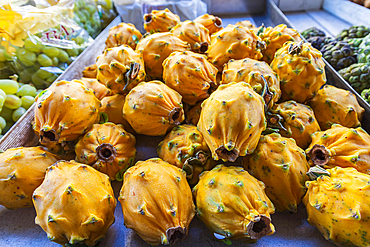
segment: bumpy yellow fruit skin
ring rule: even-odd
[[[336,123],[349,128],[361,126],[361,122],[363,115],[365,111],[359,104],[355,96],[352,92],[329,85],[325,85],[322,89],[319,90],[315,97],[311,100],[307,102],[312,108],[319,123],[322,130],[330,129],[331,125]]]
[[[78,162],[87,164],[93,167],[97,170],[108,175],[111,180],[121,180],[122,175],[128,168],[128,167],[133,165],[137,152],[135,147],[136,137],[129,133],[120,125],[113,124],[108,122],[103,124],[94,124],[92,128],[79,140],[75,147],[76,157],[76,161]]]
[[[143,58],[128,45],[122,45],[120,46],[106,49],[103,54],[97,57],[97,61],[96,63],[98,68],[97,73],[97,80],[115,93],[125,94],[128,92],[140,82],[145,80],[145,70]]]
[[[347,167],[352,167],[356,169],[360,172],[370,174],[370,135],[365,132],[361,127],[355,128],[349,128],[334,124],[331,128],[325,131],[320,131],[312,134],[312,141],[306,152],[307,156],[311,159],[309,161],[311,166],[316,165],[322,166],[326,169],[336,167],[334,166]]]
[[[311,135],[316,132],[321,130],[319,124],[316,119],[313,110],[309,106],[292,101],[287,101],[282,103],[273,105],[274,106],[267,115],[268,126],[273,125],[278,122],[279,115],[282,119],[281,125],[285,128],[278,128],[281,135],[285,137],[292,138],[296,141],[297,145],[303,149],[306,149],[310,144],[312,140]]]
[[[256,28],[257,27],[248,20],[242,20],[244,21],[240,21],[235,24],[236,25],[242,26],[247,28],[250,29]]]
[[[57,81],[36,97],[35,118],[33,128],[35,132],[40,138],[40,142],[42,145],[62,143],[63,142],[76,140],[81,135],[85,133],[91,126],[99,121],[99,115],[98,111],[100,106],[100,102],[95,96],[93,90],[85,87],[83,83],[78,81]]]
[[[150,78],[154,79],[158,79],[162,78],[163,70],[162,63],[172,52],[177,51],[183,51],[190,50],[190,45],[168,32],[163,33],[155,33],[141,39],[137,46],[136,51],[141,54],[144,60],[145,68],[147,74]]]
[[[85,68],[82,72],[83,77],[87,78],[91,78],[96,79],[97,73],[97,67],[96,63],[94,64],[93,64],[89,66],[85,67]]]
[[[306,191],[305,185],[305,181],[309,179],[306,173],[308,171],[309,167],[304,150],[298,147],[293,139],[282,137],[277,133],[272,133],[272,134],[261,136],[256,150],[250,155],[243,158],[243,166],[252,176],[261,181],[266,185],[266,194],[278,211],[287,211],[296,212],[299,204]]]
[[[268,104],[268,108],[270,108],[280,99],[281,95],[280,85],[277,74],[269,67],[269,65],[263,62],[248,58],[240,60],[230,60],[224,67],[222,74],[222,84],[226,84],[232,82],[239,82],[243,81],[248,83],[254,88],[257,93],[261,93],[265,86],[265,83],[262,77],[263,76],[267,83],[268,89],[272,94],[270,102]]]
[[[208,48],[206,53],[210,62],[211,61],[220,71],[222,71],[224,64],[228,62],[231,59],[237,59],[250,58],[258,60],[262,58],[262,54],[261,49],[263,45],[260,38],[251,30],[242,26],[228,25],[227,27],[211,35],[211,44]]]
[[[142,37],[142,35],[139,30],[138,31],[134,25],[130,23],[125,23],[123,22],[111,28],[110,27],[109,33],[107,39],[105,43],[106,44],[106,48],[110,48],[115,47],[122,45],[126,45],[130,46],[133,50],[135,50],[137,44]]]
[[[158,32],[167,32],[169,31],[180,22],[180,20],[179,16],[173,13],[167,8],[163,10],[153,10],[148,14],[144,14],[143,18],[144,20],[144,28],[147,32],[151,33]]]
[[[312,47],[310,43],[297,43],[289,41],[283,45],[283,47],[276,51],[274,58],[270,65],[273,70],[278,74],[280,80],[280,84],[282,92],[282,101],[286,101],[291,99],[301,103],[303,103],[314,97],[322,85],[326,84],[326,77],[324,68],[325,64],[322,59],[322,55],[319,51]]]
[[[222,21],[219,17],[207,14],[204,14],[194,19],[194,22],[201,24],[210,31],[209,32],[210,35],[222,29]]]
[[[195,52],[202,53],[206,52],[210,43],[210,37],[208,29],[203,26],[202,24],[194,22],[195,21],[186,20],[188,21],[181,22],[171,29],[171,33],[175,36],[186,42],[190,44],[191,48],[191,50]]]
[[[274,58],[275,54],[275,52],[283,46],[285,42],[290,41],[294,42],[298,42],[302,40],[299,34],[296,30],[289,28],[284,24],[281,24],[274,27],[268,27],[266,28],[262,27],[263,29],[262,33],[260,35],[261,39],[266,43],[266,49],[263,50],[263,56],[262,60],[270,64]]]
[[[139,134],[154,136],[164,135],[167,131],[171,129],[176,125],[180,124],[184,119],[184,113],[181,101],[181,95],[174,90],[170,88],[160,81],[151,81],[149,82],[143,82],[133,89],[130,92],[126,97],[123,109],[123,116],[130,124],[135,131]]]
[[[352,168],[343,168],[337,167],[327,170],[331,176],[321,176],[314,181],[305,182],[308,190],[303,200],[308,216],[308,222],[317,228],[326,239],[338,246],[360,246],[364,247],[370,245],[370,226],[369,222],[370,218],[370,176],[359,172]]]
[[[197,215],[205,224],[212,233],[219,239],[239,239],[245,241],[256,240],[266,235],[274,234],[274,227],[271,223],[270,214],[274,214],[274,206],[264,192],[265,187],[264,184],[253,177],[246,171],[239,167],[219,165],[210,171],[206,171],[201,174],[199,182],[193,189],[197,210]]]
[[[98,82],[97,79],[89,78],[84,78],[84,77],[76,81],[79,81],[82,82],[86,87],[92,89],[94,93],[95,96],[100,100],[102,100],[104,97],[112,95],[112,91],[110,90],[104,85]],[[73,80],[75,81],[77,80]]]
[[[193,105],[198,101],[202,100],[209,97],[210,93],[218,87],[216,80],[216,75],[218,71],[207,59],[206,56],[189,51],[185,51],[183,52],[173,52],[163,63],[163,79],[166,85],[180,93],[184,102]]]
[[[125,226],[132,229],[145,241],[151,245],[166,244],[175,244],[185,238],[188,232],[189,225],[195,214],[195,207],[193,201],[191,190],[186,180],[185,172],[179,168],[168,163],[158,158],[153,158],[145,161],[139,161],[124,174],[124,181],[121,189],[119,198],[122,208]]]
[[[125,95],[115,94],[115,95],[104,97],[101,101],[101,106],[99,111],[100,113],[104,113],[108,116],[108,121],[117,124],[122,124],[125,130],[133,134],[135,133],[133,129],[126,119],[123,118],[123,113],[122,113],[125,100],[126,96]]]
[[[44,179],[46,168],[58,161],[56,156],[46,151],[41,147],[20,147],[18,148],[11,148],[0,154],[0,204],[9,209],[23,208],[32,206],[32,192],[41,184]]]
[[[222,85],[207,99],[202,104],[202,108],[200,118],[198,124],[198,129],[203,135],[207,144],[211,150],[213,159],[234,162],[238,156],[244,156],[252,153],[256,147],[260,136],[266,125],[264,110],[264,101],[262,97],[255,92],[250,85],[244,82],[239,82]]]
[[[198,131],[196,126],[188,125],[180,125],[173,128],[171,132],[167,134],[163,141],[158,144],[157,151],[159,157],[165,161],[186,171],[189,184],[192,185],[197,183],[200,174],[205,170],[209,170],[215,165],[211,157],[209,149],[201,133]]]
[[[103,238],[109,227],[113,224],[115,219],[114,214],[116,200],[108,176],[100,172],[89,166],[72,161],[59,161],[48,168],[46,174],[44,182],[34,191],[32,199],[37,215],[34,222],[39,225],[47,233],[48,239],[63,245],[68,243],[71,244],[85,244],[89,246],[93,246]]]

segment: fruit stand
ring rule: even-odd
[[[211,10],[216,11],[222,22],[224,28],[229,24],[247,20],[253,25],[257,27],[264,25],[265,27],[283,24],[290,28],[295,28],[300,32],[312,26],[312,22],[318,23],[318,28],[322,27],[329,36],[335,36],[343,29],[352,26],[348,22],[344,21],[337,16],[325,9],[283,13],[272,0],[267,0],[264,5],[261,1],[248,1],[248,5],[243,5],[243,13],[233,5],[230,9],[237,14],[233,15],[227,14],[224,1],[204,1],[211,4]],[[277,212],[271,215],[272,223],[277,231],[273,234],[262,238],[250,246],[336,246],[324,238],[318,230],[307,222],[307,214],[305,208],[301,202],[295,213]],[[10,210],[0,205],[0,246],[57,246],[58,244],[48,240],[44,231],[35,222],[36,213],[33,207]],[[106,40],[109,34],[109,29],[117,25],[122,21],[120,17],[116,17],[75,60],[56,80],[74,80],[82,77],[82,71],[88,66],[95,63],[98,56],[103,53]],[[18,147],[31,147],[38,144],[39,138],[33,130],[32,125],[35,118],[35,111],[36,103],[27,111],[0,140],[0,150]],[[132,230],[125,227],[121,204],[117,200],[117,205],[114,211],[115,222],[111,225],[102,241],[97,246],[147,246],[149,245]],[[194,217],[190,225],[188,235],[184,240],[176,244],[176,246],[224,246],[228,245],[237,246],[246,246],[245,242],[235,241],[230,242],[217,240],[198,217]],[[325,61],[325,71],[328,84],[351,91],[355,96],[360,106],[365,109],[361,123],[363,128],[370,134],[370,106],[339,74],[330,64]],[[157,157],[157,146],[163,140],[163,136],[151,136],[139,134],[135,134],[137,155],[135,161],[142,161]],[[113,181],[112,186],[115,198],[118,199],[122,185],[122,181]],[[224,162],[220,159],[216,164],[235,165],[242,166],[242,157],[238,157],[235,162]],[[236,4],[243,1],[230,1]],[[77,244],[72,246],[86,246]]]

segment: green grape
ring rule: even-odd
[[[0,108],[2,108],[5,102],[6,96],[4,98],[1,94],[0,99]]]
[[[51,59],[45,54],[39,54],[37,58],[37,60],[41,66],[45,67],[49,67],[53,65],[53,63]]]
[[[1,88],[0,90],[0,95],[3,96],[5,102],[6,94]]]
[[[5,127],[2,131],[2,134],[4,134],[13,126],[14,122],[12,119],[8,121],[7,122]]]
[[[18,91],[19,87],[18,82],[13,80],[7,79],[1,79],[0,82],[0,89],[1,89],[7,94],[14,94]]]
[[[35,101],[35,98],[31,96],[23,96],[21,99],[22,103],[21,107],[25,108],[26,109],[30,108]]]
[[[57,66],[59,63],[59,61],[57,57],[54,57],[52,58],[53,66]]]
[[[21,86],[17,92],[16,95],[20,97],[25,96],[30,96],[35,97],[36,95],[36,88],[28,84],[24,84],[26,85]]]
[[[15,109],[19,108],[22,104],[22,100],[17,96],[15,95],[7,95],[5,99],[4,106],[10,109]]]
[[[51,76],[52,74],[53,73],[46,71],[48,70],[40,69],[36,72],[36,73],[38,77],[44,80],[45,80]]]
[[[76,43],[76,44],[81,45],[85,42],[84,38],[80,36],[77,37],[73,39]]]
[[[82,13],[80,12],[75,12],[75,13],[79,18],[81,23],[85,23],[87,20],[86,16]]]
[[[48,84],[49,85],[55,81],[58,77],[57,75],[53,74],[48,78],[47,77],[46,81]]]
[[[6,124],[6,120],[2,117],[0,115],[0,128],[3,129],[5,128]]]
[[[26,66],[32,66],[36,60],[37,59],[36,54],[23,48],[20,48],[17,52],[16,54],[21,63],[25,65]]]
[[[67,53],[70,55],[68,56],[75,57],[79,55],[78,53],[78,50],[75,48],[71,49],[67,49]]]
[[[80,12],[82,14],[85,16],[86,20],[89,20],[90,18],[90,13],[85,9],[81,9]]]
[[[15,123],[16,122],[23,116],[21,115],[24,115],[26,111],[26,109],[22,107],[17,108],[19,109],[14,110],[13,114],[12,115],[12,119]]]
[[[59,55],[60,51],[61,50],[55,47],[46,47],[41,51],[49,57],[51,58],[56,57]]]
[[[68,61],[66,62],[68,66],[74,61],[74,59],[70,57]]]
[[[9,55],[5,49],[0,48],[0,62],[4,62],[10,60],[11,60],[11,56]]]
[[[38,52],[38,53],[42,51],[44,46],[43,45],[41,41],[40,41],[36,38],[35,37],[32,41],[30,38],[27,38],[24,42],[24,47],[28,50],[32,52]]]
[[[38,77],[36,73],[32,75],[32,79],[31,77],[33,83],[36,88],[43,88],[47,85],[46,81]]]
[[[13,110],[5,107],[3,107],[1,113],[0,111],[0,116],[5,119],[7,123],[11,121],[12,123],[13,119],[12,121],[12,116]]]
[[[26,73],[28,72],[23,71],[21,72],[20,72],[19,76],[19,80],[25,83],[29,83],[31,80],[31,76],[33,75]]]
[[[60,52],[58,56],[57,57],[59,61],[63,63],[68,61],[69,57],[68,53],[66,51],[62,50],[60,50]]]
[[[85,6],[87,7],[84,9],[88,11],[87,12],[91,15],[93,15],[97,10],[95,6],[89,4]]]

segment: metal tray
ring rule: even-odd
[[[251,246],[263,247],[268,246],[335,246],[330,243],[312,226],[306,220],[307,216],[304,208],[301,204],[297,213],[276,213],[272,215],[272,222],[277,230],[274,235],[264,237]],[[12,211],[0,206],[0,246],[33,246],[59,246],[47,239],[46,234],[34,221],[36,215],[34,208],[17,209]],[[121,205],[117,203],[115,214],[116,221],[109,229],[105,238],[99,245],[100,247],[107,246],[116,246],[139,247],[148,245],[131,230],[124,227]],[[33,132],[31,125],[33,118],[33,110],[29,110],[13,127],[0,142],[0,149],[6,149],[21,146],[33,146],[37,144],[37,138]],[[293,26],[271,0],[266,0],[265,13],[233,16],[221,15],[224,26],[242,20],[247,19],[258,26],[263,23],[267,26],[284,23],[291,27]],[[102,52],[108,32],[107,28],[96,40],[94,44],[84,51],[59,79],[69,80],[79,78],[84,67],[89,65],[95,61],[96,56]],[[176,245],[180,247],[201,246],[221,247],[226,244],[217,242],[202,222],[195,217],[190,226],[189,234],[185,240]],[[156,147],[163,137],[152,137],[136,135],[138,153],[137,160],[145,160],[152,157],[157,157]],[[331,68],[327,65],[328,82],[344,89],[350,89]],[[112,185],[117,199],[122,182],[114,181]],[[365,126],[369,126],[369,111],[367,107],[363,122]],[[233,246],[245,246],[245,243],[233,241]],[[111,25],[116,25],[120,21],[118,17]],[[240,158],[235,164],[240,164]]]

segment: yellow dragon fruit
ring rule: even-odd
[[[171,29],[171,33],[175,36],[188,43],[189,43],[193,52],[201,53],[205,53],[207,50],[210,43],[210,37],[208,29],[203,26],[202,24],[187,20],[188,21],[181,22]]]
[[[351,128],[361,126],[361,121],[365,110],[360,106],[355,96],[352,92],[329,85],[325,85],[322,89],[320,89],[313,99],[307,102],[308,105],[310,105],[315,113],[316,118],[322,130],[326,130],[330,128],[332,124],[339,124],[343,126]]]
[[[151,33],[158,32],[167,32],[169,31],[180,22],[180,20],[179,16],[173,13],[167,8],[163,10],[152,10],[151,13],[146,14],[145,13],[143,17],[144,21],[144,28],[147,32]]]
[[[105,43],[106,44],[106,48],[110,48],[115,47],[122,45],[127,45],[131,47],[134,51],[136,48],[136,46],[140,39],[141,39],[142,35],[139,30],[138,31],[134,25],[130,23],[125,23],[123,22],[111,28],[110,28],[108,36]]]
[[[97,67],[96,63],[94,64],[93,64],[89,66],[85,67],[85,68],[82,73],[83,77],[87,78],[91,78],[96,79],[97,73]]]
[[[274,206],[264,192],[265,187],[264,184],[253,177],[246,171],[239,167],[219,165],[210,171],[206,171],[201,174],[199,182],[193,189],[193,192],[196,203],[197,211],[197,216],[201,219],[216,238],[221,240],[238,239],[245,241],[255,241],[266,235],[270,235],[274,233],[275,229],[271,223],[270,214],[274,214]]]
[[[180,93],[184,102],[193,105],[198,101],[208,98],[211,93],[218,87],[216,80],[216,75],[218,71],[207,59],[206,56],[189,51],[182,52],[173,52],[163,63],[163,79],[166,85]]]
[[[188,180],[190,185],[197,184],[199,175],[205,170],[210,170],[212,167],[214,162],[210,156],[210,151],[201,133],[198,131],[196,126],[188,125],[180,125],[173,128],[171,132],[167,134],[163,141],[158,144],[157,151],[159,157],[165,161],[182,169],[186,172]]]
[[[202,104],[202,108],[198,125],[198,129],[203,135],[206,142],[212,153],[213,159],[234,162],[238,156],[244,156],[252,153],[256,147],[260,136],[266,125],[264,110],[264,101],[262,97],[255,92],[250,85],[244,82],[232,83],[219,86],[217,90],[207,99]]]
[[[130,124],[135,131],[139,134],[154,136],[165,135],[168,130],[172,129],[175,125],[179,125],[184,119],[184,113],[181,101],[181,95],[174,90],[170,88],[160,81],[151,81],[149,82],[143,82],[130,91],[130,92],[126,97],[123,109],[123,116]]]
[[[130,46],[126,45],[122,45],[120,46],[106,49],[103,54],[97,57],[97,80],[101,83],[105,85],[115,93],[125,94],[128,92],[140,82],[145,80],[145,70],[144,63],[143,59],[140,54],[134,51]]]
[[[99,121],[99,112],[100,102],[95,96],[92,90],[84,86],[83,82],[77,81],[57,81],[37,96],[36,99],[35,115],[33,127],[35,133],[39,136],[39,140],[42,145],[63,145],[67,142],[75,140],[85,133],[91,126]]]
[[[194,19],[194,22],[201,24],[210,31],[209,32],[210,35],[222,29],[222,21],[219,17],[207,14],[204,14]]]
[[[153,79],[161,79],[163,74],[163,69],[162,64],[165,59],[173,52],[178,51],[183,51],[190,50],[190,45],[175,36],[169,32],[163,33],[155,33],[147,36],[141,39],[137,46],[136,50],[143,57],[145,66],[146,74]]]
[[[275,52],[283,46],[285,42],[290,41],[294,42],[298,42],[302,40],[299,34],[296,30],[289,28],[284,24],[280,24],[280,25],[273,27],[268,27],[266,28],[262,26],[260,32],[260,36],[262,40],[266,43],[266,48],[261,52],[263,52],[263,56],[262,60],[270,64],[274,58],[275,54]]]
[[[255,151],[250,155],[243,158],[243,166],[252,176],[263,182],[266,186],[266,194],[278,211],[287,211],[296,212],[299,204],[306,191],[305,182],[308,178],[306,174],[309,168],[309,164],[306,160],[306,156],[304,150],[297,146],[294,140],[290,138],[281,137],[278,133],[273,133],[261,137]]]
[[[18,148],[11,148],[0,154],[0,205],[2,205],[9,209],[14,209],[28,207],[32,207],[32,194],[37,187],[43,182],[46,171],[46,168],[58,161],[56,156],[46,151],[41,147],[20,147]]]
[[[282,93],[282,101],[286,101],[291,99],[301,103],[303,103],[312,98],[326,82],[326,77],[324,68],[325,64],[322,58],[322,55],[319,51],[312,47],[310,43],[303,43],[301,42],[297,43],[288,41],[275,53],[275,57],[270,66],[279,76]]]
[[[261,40],[253,31],[241,26],[229,25],[227,27],[215,33],[211,37],[211,43],[206,53],[209,60],[217,67],[219,71],[222,71],[224,65],[231,59],[237,59],[250,58],[258,60],[262,58],[262,49],[264,49],[265,44]]]
[[[320,131],[320,127],[315,117],[313,110],[309,106],[302,104],[296,102],[291,100],[279,104],[275,104],[273,108],[266,114],[268,128],[277,129],[282,136],[294,139],[300,148],[305,149],[309,146],[312,140],[311,135],[316,132]]]
[[[123,118],[123,113],[122,113],[125,100],[126,96],[125,95],[115,94],[115,95],[104,97],[101,101],[101,106],[99,110],[100,114],[106,114],[107,118],[108,121],[117,124],[122,124],[125,130],[132,134],[134,134],[135,133],[133,129],[126,119]]]
[[[257,93],[261,93],[265,86],[265,81],[267,82],[267,86],[269,91],[272,95],[268,95],[269,99],[265,99],[265,101],[269,101],[268,108],[271,108],[279,99],[281,95],[280,84],[277,75],[269,66],[269,65],[263,62],[248,58],[240,60],[230,60],[224,67],[222,74],[222,84],[226,84],[232,82],[239,82],[243,81],[249,83],[254,89]]]
[[[190,187],[186,180],[186,175],[184,171],[158,158],[153,158],[145,161],[139,161],[124,174],[124,181],[121,189],[119,198],[122,208],[125,226],[132,229],[144,240],[150,245],[167,244],[173,245],[184,239],[187,235],[190,223],[195,214],[195,208]]]
[[[114,212],[116,205],[116,200],[108,176],[100,172],[89,166],[72,161],[59,161],[47,169],[45,179],[41,185],[34,191],[32,199],[37,214],[35,221],[47,234],[48,239],[63,245],[67,244],[85,244],[89,246],[93,246],[103,239],[109,227],[113,224],[115,219]]]
[[[200,117],[201,109],[201,105],[203,101],[202,101],[198,103],[185,113],[185,121],[187,124],[191,124],[197,126]]]
[[[94,124],[92,128],[79,140],[75,147],[76,157],[77,162],[88,164],[103,173],[107,174],[112,181],[117,179],[121,182],[123,174],[127,169],[128,167],[133,165],[137,152],[135,147],[136,137],[129,133],[120,125],[113,124],[108,122],[103,124]]]
[[[310,169],[310,174],[315,174],[316,180],[305,182],[308,189],[303,201],[307,211],[308,221],[311,225],[315,226],[326,239],[338,246],[359,246],[363,247],[370,246],[370,225],[368,221],[370,212],[370,185],[369,187],[370,176],[359,172],[352,168],[343,168],[337,167],[324,171],[317,171],[316,166],[314,171]]]
[[[312,141],[306,152],[307,156],[311,159],[309,161],[311,166],[316,165],[322,166],[326,169],[336,167],[334,166],[347,167],[352,167],[356,169],[360,172],[370,174],[370,135],[365,132],[361,127],[355,128],[348,128],[334,123],[331,128],[325,131],[320,131],[312,134]]]
[[[84,77],[76,81],[79,81],[82,82],[86,87],[91,89],[92,90],[93,90],[95,96],[100,100],[102,100],[104,97],[112,95],[112,92],[104,85],[98,82],[97,79],[89,78],[84,78]],[[75,81],[77,80],[73,80]]]

